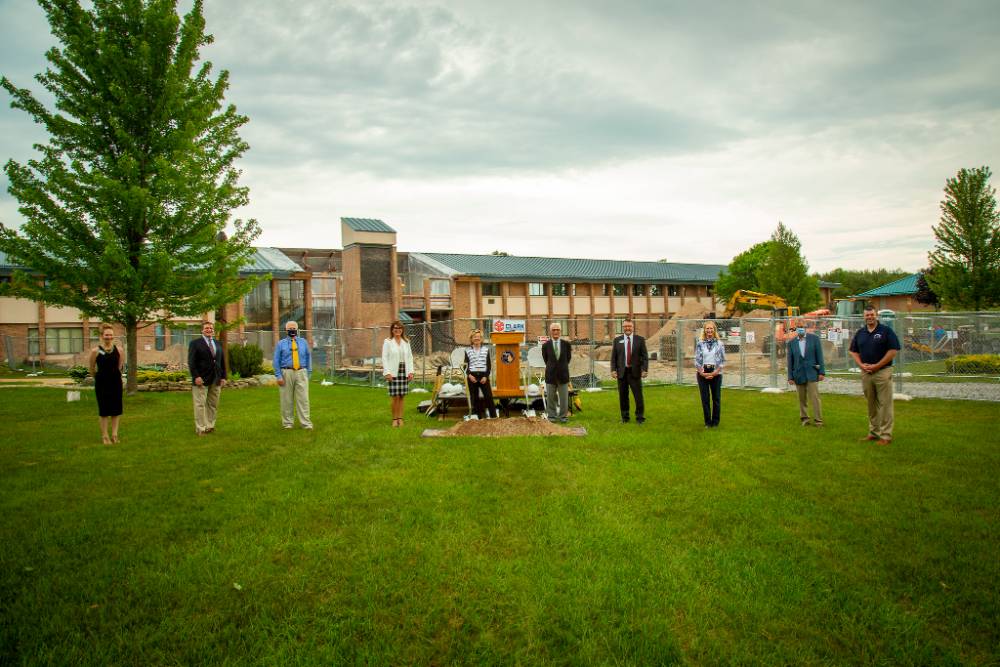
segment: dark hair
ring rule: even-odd
[[[869,311],[869,310],[877,313],[877,308],[873,305],[869,305],[865,306],[864,311]]]
[[[393,338],[393,331],[396,327],[400,328],[401,332],[401,336],[402,340],[408,341],[409,340],[405,333],[405,328],[402,323],[398,320],[391,322],[390,327],[389,338]]]

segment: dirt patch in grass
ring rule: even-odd
[[[581,436],[586,435],[586,429],[579,427],[568,427],[554,424],[540,418],[514,417],[503,419],[462,421],[447,429],[438,430],[428,429],[423,432],[423,437],[498,437],[539,436]]]

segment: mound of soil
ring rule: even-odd
[[[540,418],[513,417],[501,419],[462,421],[445,430],[426,429],[423,433],[423,437],[506,437],[529,436],[581,436],[586,434],[586,430],[580,427],[574,428],[557,425]]]

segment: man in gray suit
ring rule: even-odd
[[[788,383],[796,385],[798,392],[801,426],[811,425],[806,403],[812,403],[813,418],[812,423],[821,427],[823,423],[818,383],[826,378],[821,341],[815,334],[807,333],[803,322],[796,327],[797,338],[787,344],[787,367]]]
[[[569,364],[572,356],[571,345],[568,341],[561,340],[561,325],[554,322],[550,327],[550,339],[543,344],[541,349],[545,366],[546,399],[547,417],[550,422],[558,421],[564,423],[568,422],[568,384],[570,380]]]

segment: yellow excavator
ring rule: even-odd
[[[730,298],[721,319],[731,319],[736,313],[738,305],[745,304],[760,307],[769,307],[775,311],[775,316],[779,318],[799,316],[799,308],[795,306],[788,306],[787,302],[780,296],[747,290],[737,290]]]

